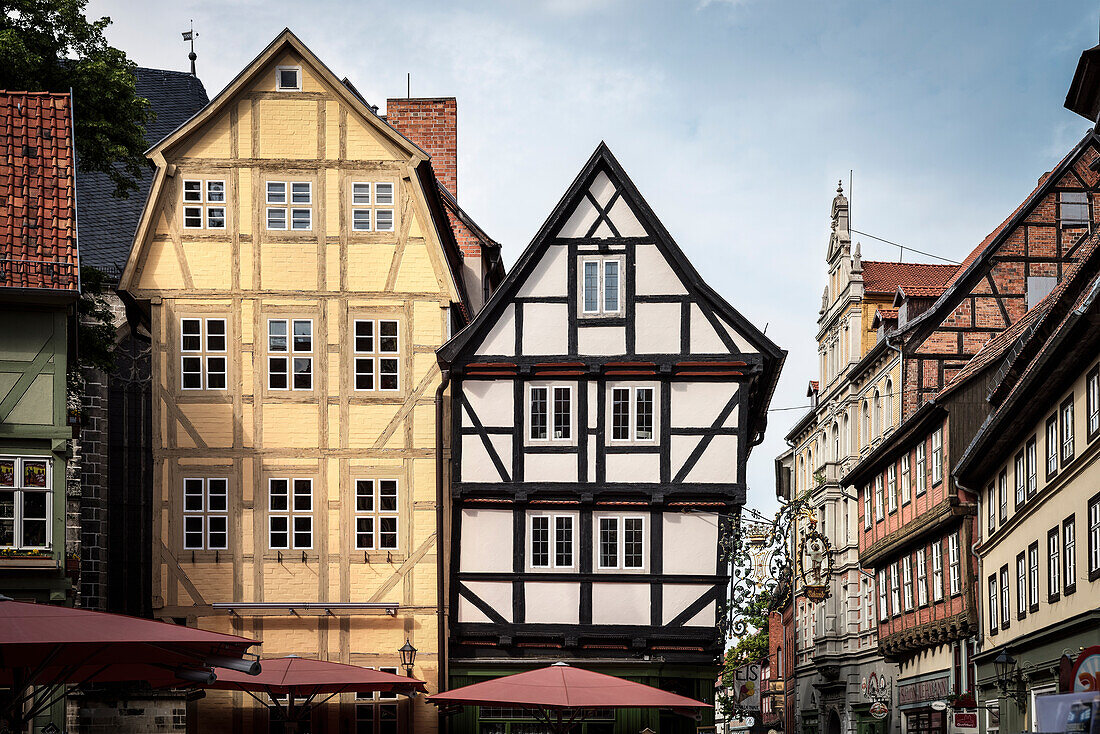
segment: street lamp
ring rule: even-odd
[[[412,671],[417,651],[411,644],[407,637],[405,644],[399,650],[401,664],[405,669],[407,677],[412,677]]]
[[[1016,674],[1016,660],[1003,648],[994,661],[998,689],[1003,696],[1010,698],[1016,702],[1018,707],[1023,707],[1023,697],[1017,687]]]

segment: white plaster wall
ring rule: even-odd
[[[477,351],[477,355],[496,355],[515,356],[515,304],[509,304],[504,307],[498,320],[489,331]]]
[[[626,332],[625,327],[615,326],[585,326],[581,320],[578,329],[578,353],[582,355],[612,356],[626,354]]]
[[[639,354],[680,354],[681,314],[681,305],[676,303],[636,303],[635,353]]]
[[[644,482],[651,483],[660,481],[660,453],[644,454],[633,453],[627,454],[606,453],[605,458],[605,474],[607,482]]]
[[[559,231],[557,236],[561,238],[574,238],[586,236],[589,229],[596,220],[597,212],[587,198],[582,198],[568,219]]]
[[[596,448],[597,438],[595,434],[590,434],[589,437],[588,460],[587,477],[587,481],[594,482],[596,478]]]
[[[475,435],[463,435],[462,440],[462,465],[461,481],[468,482],[501,482],[501,477],[493,462],[480,437]],[[493,435],[490,440],[507,471],[510,467],[511,451],[511,436]]]
[[[676,381],[671,384],[670,413],[671,426],[679,428],[708,427],[717,419],[722,410],[739,388],[736,384],[724,383],[682,382]],[[736,427],[738,409],[735,406],[731,416],[723,425],[729,427]]]
[[[624,198],[620,197],[612,207],[608,215],[621,237],[641,237],[647,234],[637,217]]]
[[[714,513],[666,513],[662,514],[663,548],[663,569],[665,574],[692,574],[696,575],[716,573],[717,561],[716,557],[718,540],[718,515]]]
[[[718,435],[713,437],[708,445],[685,478],[686,482],[713,483],[732,483],[738,481],[737,468],[737,437],[730,435]]]
[[[666,625],[712,587],[699,584],[692,585],[664,584],[662,594],[662,623]],[[713,625],[713,611],[712,618],[711,625]]]
[[[576,583],[550,582],[528,582],[524,584],[525,604],[525,621],[531,624],[579,624],[580,585]]]
[[[596,407],[598,398],[598,384],[594,381],[587,382],[588,398],[587,405]],[[589,409],[587,419],[589,429],[594,430],[597,426],[597,411]]]
[[[568,309],[565,303],[525,303],[523,307],[523,328],[522,349],[524,355],[564,355],[568,353]]]
[[[705,606],[699,612],[684,623],[685,627],[714,627],[716,623],[716,603],[712,601]]]
[[[635,625],[648,626],[650,622],[651,597],[649,584],[617,583],[592,583],[592,624],[613,625]]]
[[[656,245],[636,245],[635,250],[636,265],[635,278],[635,291],[637,295],[685,295],[687,291],[682,282],[659,250]],[[671,304],[676,310],[679,316],[679,304]]]
[[[514,410],[513,384],[511,380],[464,380],[462,384],[463,393],[484,427],[509,427],[513,425]],[[474,425],[466,410],[462,410],[463,426],[470,427]]]
[[[508,622],[513,621],[512,608],[512,584],[508,582],[485,582],[469,581],[464,583],[473,593],[488,604]],[[491,620],[460,594],[459,599],[459,622],[486,622]]]
[[[719,319],[728,334],[740,352],[744,354],[757,353],[757,350],[731,325],[723,319]]]
[[[560,454],[529,454],[524,455],[524,481],[543,482],[578,482],[578,461],[576,453]]]
[[[701,439],[701,436],[688,436],[674,435],[670,437],[670,456],[671,474],[674,478],[690,456],[692,452]]]
[[[729,351],[722,341],[713,327],[696,304],[692,303],[690,308],[691,316],[690,339],[690,349],[693,354],[728,354]]]
[[[538,263],[534,267],[530,275],[518,290],[518,297],[545,296],[559,296],[567,293],[568,270],[568,247],[563,245],[549,246]]]
[[[600,205],[601,207],[605,207],[610,200],[616,189],[614,185],[604,171],[600,171],[594,178],[588,190]]]
[[[513,521],[513,513],[509,510],[463,509],[461,517],[460,552],[460,571],[477,573],[498,572],[511,572],[514,540]]]

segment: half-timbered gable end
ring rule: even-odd
[[[452,490],[455,499],[452,609],[458,658],[471,658],[490,651],[478,643],[488,638],[519,654],[544,655],[540,647],[566,647],[571,655],[635,657],[653,653],[710,663],[722,642],[715,628],[728,576],[718,552],[726,517],[740,509],[745,497],[744,466],[751,446],[763,430],[767,406],[785,353],[706,285],[645,202],[605,144],[601,144],[481,314],[439,352],[454,384]]]

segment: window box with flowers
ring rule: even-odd
[[[36,549],[14,548],[0,548],[0,568],[9,569],[32,569],[55,568],[59,565],[51,549]]]

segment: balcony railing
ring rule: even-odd
[[[59,261],[19,259],[13,258],[0,258],[0,287],[46,289],[75,290],[78,285],[77,270],[74,263]]]

